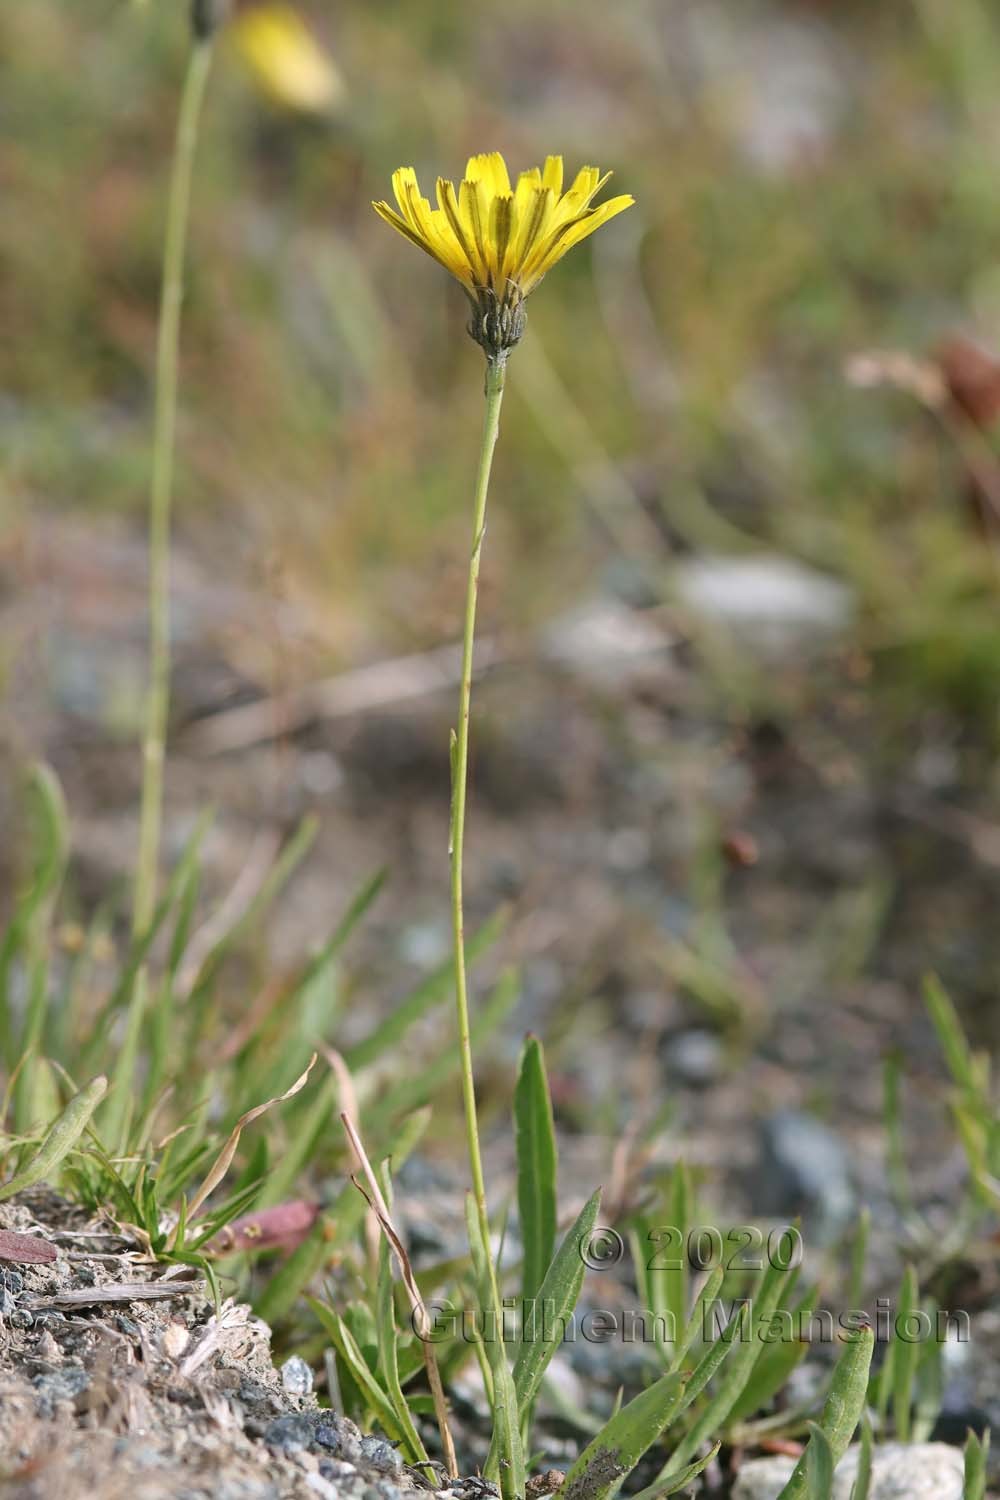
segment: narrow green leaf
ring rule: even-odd
[[[872,1424],[866,1413],[862,1419],[860,1443],[856,1476],[851,1493],[850,1500],[869,1500],[872,1472],[873,1446],[874,1442]]]
[[[905,1217],[913,1213],[913,1198],[905,1152],[900,1096],[902,1062],[898,1053],[886,1057],[883,1064],[883,1119],[887,1152],[887,1171],[888,1181],[898,1209]]]
[[[714,1437],[722,1430],[741,1395],[766,1344],[773,1318],[790,1273],[770,1264],[764,1272],[754,1293],[746,1305],[751,1309],[749,1320],[741,1320],[737,1348],[727,1362],[726,1373],[701,1415],[694,1423],[668,1461],[664,1474],[671,1474],[690,1460],[703,1441]],[[723,1336],[733,1337],[734,1327],[730,1321]]]
[[[530,1409],[538,1393],[543,1375],[560,1342],[563,1323],[571,1317],[578,1301],[586,1270],[581,1250],[596,1224],[602,1194],[597,1190],[590,1198],[565,1236],[545,1276],[534,1305],[535,1316],[529,1324],[527,1310],[513,1369],[513,1379],[521,1416]],[[547,1330],[553,1335],[547,1340],[542,1336]]]
[[[749,1308],[745,1304],[735,1310],[728,1326],[721,1336],[708,1346],[690,1376],[684,1406],[689,1405],[707,1386],[723,1363],[729,1356],[735,1344],[737,1333],[742,1337],[744,1331],[740,1323],[749,1324]]]
[[[673,1330],[672,1336],[675,1341],[687,1317],[690,1292],[690,1265],[687,1250],[691,1217],[691,1189],[690,1174],[684,1162],[678,1162],[672,1175],[669,1198],[669,1224],[680,1233],[682,1252],[673,1258],[675,1263],[664,1268],[662,1298],[663,1309],[666,1315],[668,1331]]]
[[[860,1212],[855,1233],[852,1239],[850,1253],[850,1275],[848,1297],[848,1307],[855,1310],[861,1306],[865,1285],[866,1268],[871,1222],[871,1210],[866,1206]]]
[[[830,1442],[822,1427],[811,1421],[808,1425],[810,1437],[805,1453],[807,1492],[810,1500],[831,1500],[833,1487],[834,1461]]]
[[[936,976],[928,976],[923,984],[925,1001],[949,1070],[955,1083],[964,1091],[972,1095],[979,1093],[978,1081],[972,1055],[958,1014],[950,998]]]
[[[674,1418],[683,1401],[687,1382],[683,1373],[667,1373],[626,1405],[604,1426],[571,1467],[560,1492],[561,1500],[604,1500],[632,1470]]]
[[[307,1301],[323,1326],[379,1424],[391,1439],[402,1442],[404,1435],[400,1429],[389,1397],[377,1381],[364,1357],[360,1345],[345,1320],[334,1310],[316,1298],[307,1297]]]
[[[20,1036],[15,1025],[10,992],[12,968],[15,956],[27,948],[29,965],[37,970],[44,953],[43,929],[47,926],[50,908],[63,876],[69,849],[68,817],[61,787],[53,771],[43,763],[36,763],[30,769],[27,780],[27,801],[33,823],[31,843],[34,863],[29,883],[17,898],[13,914],[0,944],[0,1038],[8,1070],[12,1072],[18,1060],[29,1048],[39,1046],[44,1018],[44,987],[33,1009],[31,1001]]]
[[[729,1419],[731,1423],[743,1421],[761,1409],[784,1387],[792,1373],[809,1349],[809,1340],[796,1336],[815,1310],[820,1288],[816,1287],[809,1290],[789,1312],[793,1336],[765,1346],[741,1396],[732,1410]]]
[[[80,1065],[85,1072],[107,1051],[109,1031],[121,1009],[131,1006],[136,983],[136,978],[165,922],[180,900],[197,865],[202,842],[212,819],[206,815],[199,819],[168,881],[163,894],[157,903],[148,928],[133,939],[117,984],[92,1025],[88,1038],[82,1049]],[[106,1139],[118,1133],[105,1130]]]
[[[829,1394],[822,1413],[820,1425],[830,1448],[834,1469],[846,1452],[865,1407],[870,1366],[874,1347],[874,1333],[870,1327],[864,1327],[850,1337],[834,1371]],[[777,1500],[813,1500],[808,1484],[807,1461],[803,1454]]]
[[[990,1443],[990,1435],[988,1430],[980,1440],[972,1430],[969,1430],[965,1447],[963,1500],[985,1500],[987,1479],[987,1465]]]
[[[0,1189],[0,1202],[40,1182],[51,1179],[56,1169],[80,1138],[107,1089],[107,1078],[99,1076],[71,1099],[62,1113],[51,1127],[34,1154],[16,1176]]]
[[[557,1154],[552,1109],[541,1043],[530,1034],[523,1044],[514,1096],[514,1120],[517,1167],[517,1194],[523,1250],[522,1279],[522,1297],[525,1309],[537,1295],[553,1257],[555,1247]]]
[[[944,1344],[934,1337],[920,1340],[917,1349],[913,1412],[911,1428],[911,1441],[915,1443],[927,1442],[940,1416],[945,1390]],[[932,1298],[923,1303],[923,1309],[934,1327],[938,1313],[938,1305]]]
[[[719,1265],[708,1276],[697,1298],[681,1339],[674,1352],[671,1370],[676,1371],[680,1369],[689,1352],[698,1340],[703,1339],[707,1325],[708,1310],[714,1306],[718,1299],[725,1279],[725,1268]]]
[[[498,1478],[504,1500],[523,1500],[526,1479],[517,1396],[503,1340],[502,1309],[494,1306],[488,1259],[489,1247],[483,1243],[476,1206],[470,1194],[466,1201],[466,1224],[476,1281],[480,1308],[484,1315],[483,1341],[492,1379],[491,1405],[494,1427],[493,1445],[491,1452],[495,1467],[491,1470],[487,1464],[486,1478]]]
[[[892,1404],[895,1433],[898,1441],[905,1443],[910,1441],[914,1381],[920,1350],[918,1343],[900,1337],[898,1329],[907,1327],[913,1313],[918,1310],[919,1288],[915,1271],[912,1266],[905,1269],[897,1305],[896,1326],[893,1339],[895,1349]]]
[[[409,1463],[426,1464],[428,1460],[426,1451],[415,1425],[400,1382],[390,1246],[384,1234],[380,1239],[376,1305],[376,1323],[379,1359],[379,1374],[398,1421]]]
[[[701,1458],[687,1465],[681,1472],[673,1474],[668,1478],[658,1480],[644,1489],[631,1496],[629,1500],[655,1500],[672,1495],[683,1489],[702,1473],[717,1456],[721,1447],[721,1441],[717,1441],[711,1449]]]

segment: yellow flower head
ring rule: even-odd
[[[588,165],[582,168],[567,191],[563,192],[563,159],[550,155],[543,168],[523,171],[513,189],[502,154],[496,152],[471,157],[458,190],[452,182],[438,178],[436,210],[421,196],[414,168],[399,168],[391,178],[399,212],[383,201],[372,204],[379,216],[439,262],[461,282],[476,310],[469,331],[491,356],[507,351],[520,338],[524,324],[523,300],[567,251],[635,201],[625,194],[594,207],[592,201],[611,175]]]

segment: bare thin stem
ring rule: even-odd
[[[170,523],[178,385],[178,354],[184,266],[192,179],[199,121],[211,63],[212,43],[207,37],[194,43],[187,69],[179,112],[168,201],[156,360],[155,416],[150,499],[149,559],[149,670],[143,746],[143,776],[139,848],[133,910],[133,931],[138,934],[147,928],[155,908],[162,821],[163,773],[170,679]]]
[[[137,938],[149,928],[156,905],[161,840],[165,744],[169,705],[170,675],[170,525],[178,387],[178,356],[184,268],[192,180],[199,122],[211,64],[212,44],[208,36],[194,41],[183,85],[172,162],[166,221],[155,373],[155,402],[149,521],[149,641],[147,690],[142,751],[142,783],[139,843],[133,899],[132,930]],[[142,1024],[149,993],[149,976],[144,965],[134,977],[125,1030],[116,1065],[105,1125],[108,1137],[124,1151],[132,1106],[130,1093]]]
[[[496,445],[505,378],[506,354],[488,359],[485,391],[486,401],[480,457],[474,497],[473,539],[469,567],[464,623],[458,728],[453,734],[451,749],[451,823],[450,827],[451,895],[456,999],[465,1121],[474,1197],[496,1297],[495,1273],[489,1251],[490,1231],[477,1119],[464,943],[463,864],[474,643],[480,562],[484,537],[487,494],[494,450]]]

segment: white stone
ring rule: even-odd
[[[601,679],[607,677],[614,679],[629,668],[638,667],[670,646],[671,641],[661,620],[650,613],[637,611],[613,599],[596,598],[549,622],[543,634],[541,644],[547,658],[573,670],[585,678]]]
[[[963,1490],[964,1462],[961,1450],[941,1443],[879,1445],[874,1449],[869,1500],[961,1500]],[[795,1467],[794,1459],[783,1457],[771,1457],[750,1461],[742,1466],[732,1493],[732,1500],[776,1500]],[[856,1475],[860,1448],[854,1445],[836,1468],[832,1500],[849,1500]]]
[[[801,648],[804,638],[834,638],[848,627],[853,613],[853,592],[839,580],[785,557],[771,553],[748,556],[704,556],[683,561],[674,569],[674,590],[678,601],[694,615],[739,634],[740,641],[767,652]]]

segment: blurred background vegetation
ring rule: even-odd
[[[198,160],[183,334],[183,382],[176,493],[179,578],[192,555],[221,583],[240,577],[261,601],[229,655],[265,690],[454,639],[468,534],[469,481],[481,410],[481,356],[465,335],[461,291],[386,232],[369,209],[399,163],[458,178],[469,152],[500,148],[516,168],[553,153],[610,168],[639,206],[557,269],[530,308],[530,331],[512,365],[485,566],[483,632],[534,633],[594,595],[669,614],[706,728],[685,731],[697,761],[701,735],[749,734],[757,768],[787,729],[812,724],[831,788],[855,752],[876,784],[875,822],[905,782],[905,813],[993,871],[1000,645],[990,403],[1000,383],[989,351],[1000,346],[996,148],[1000,134],[1000,23],[984,0],[740,0],[522,0],[447,7],[430,0],[295,5],[331,69],[329,98],[310,110],[280,100],[233,25],[218,48]],[[171,0],[39,0],[0,12],[0,438],[5,598],[31,593],[49,547],[85,550],[87,534],[132,538],[121,571],[90,582],[113,617],[117,587],[140,599],[165,186],[188,38],[186,7]],[[692,560],[765,556],[806,565],[817,589],[839,581],[847,606],[820,652],[796,650],[794,610],[778,667],[717,627],[728,609],[688,609]],[[2,653],[11,691],[7,738],[73,772],[16,707],[23,636],[8,630]],[[131,749],[140,700],[103,702],[104,723]],[[923,361],[900,370],[880,354],[874,384],[846,378],[850,362],[878,350]],[[723,877],[696,865],[683,876],[693,904],[722,898]],[[77,662],[45,657],[56,692],[80,693]],[[540,772],[531,756],[508,773],[507,812]],[[511,715],[503,690],[484,715],[483,748]],[[978,404],[962,399],[962,373],[982,346]],[[973,989],[992,983],[992,947],[966,973]],[[125,794],[108,769],[89,778],[96,798]],[[581,751],[552,733],[547,752],[563,765]],[[332,774],[311,766],[317,801]],[[183,795],[197,802],[204,784],[192,773]],[[668,723],[638,734],[671,744]],[[526,734],[550,732],[529,707]],[[849,868],[846,885],[885,873]],[[43,605],[58,613],[58,574]]]
[[[995,148],[999,128],[997,22],[982,0],[715,4],[688,0],[509,0],[463,8],[415,0],[330,5],[302,0],[300,11],[340,77],[332,107],[306,115],[266,99],[232,37],[217,60],[199,165],[184,336],[184,404],[178,496],[181,531],[209,526],[250,559],[278,554],[310,601],[332,657],[351,660],[370,632],[395,647],[453,632],[453,582],[466,545],[469,458],[479,414],[478,353],[464,341],[461,293],[385,234],[368,207],[399,162],[457,177],[470,150],[500,148],[518,165],[554,152],[611,167],[640,206],[617,230],[562,267],[530,309],[532,334],[516,364],[487,563],[507,618],[538,619],[564,603],[657,535],[664,560],[679,548],[779,548],[846,577],[860,591],[863,644],[875,650],[906,717],[947,704],[975,711],[992,735],[1000,669],[991,559],[967,517],[962,456],[908,398],[852,390],[843,363],[858,350],[884,346],[920,352],[970,323],[988,338],[1000,325]],[[181,4],[42,0],[0,16],[2,437],[8,515],[43,507],[143,516],[148,468],[152,369],[165,179],[188,33]]]

